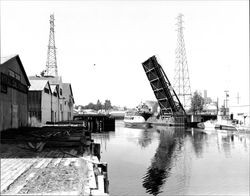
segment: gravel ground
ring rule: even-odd
[[[60,164],[58,167],[47,167],[39,170],[39,171],[35,177],[18,193],[22,194],[29,193],[29,194],[36,193],[49,193],[56,192],[73,191],[77,191],[79,187],[79,175],[78,170],[75,166],[71,165],[70,165],[66,167]]]

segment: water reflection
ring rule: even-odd
[[[92,137],[95,138],[96,141],[101,144],[102,148],[105,148],[100,150],[105,150],[106,152],[107,148],[107,144],[110,139],[112,133],[107,133],[103,132],[105,133],[92,133]]]
[[[158,147],[154,156],[151,162],[151,166],[147,169],[147,173],[144,175],[142,184],[143,184],[144,189],[145,187],[147,193],[149,193],[153,195],[157,195],[162,192],[161,189],[162,185],[164,184],[166,180],[171,174],[171,170],[173,163],[176,159],[176,154],[180,149],[183,143],[182,139],[183,141],[184,130],[182,129],[166,128],[166,127],[162,129],[158,129],[158,132],[160,132],[159,143]]]
[[[222,147],[225,153],[226,157],[232,156],[231,155],[231,149],[232,145],[234,142],[234,135],[232,134],[227,134],[225,135],[221,135],[221,139]]]
[[[248,151],[248,149],[249,135],[241,134],[238,133],[218,131],[217,134],[217,138],[218,150],[220,153],[221,149],[224,153],[226,157],[231,157],[231,152],[234,147],[235,149],[235,146],[240,147],[241,145],[243,150]]]
[[[202,157],[204,146],[204,145],[208,139],[208,135],[204,132],[194,129],[191,129],[191,132],[186,132],[186,136],[187,135],[190,137],[193,148],[196,155],[196,157]]]
[[[145,148],[150,144],[151,144],[153,137],[153,135],[154,133],[152,129],[144,129],[141,133],[138,139],[138,143],[141,147]]]
[[[93,138],[96,142],[101,144],[102,156],[102,161],[109,163],[110,195],[203,195],[237,195],[236,193],[243,195],[249,192],[249,156],[250,134],[235,134],[219,132],[220,131],[208,132],[206,130],[192,129],[180,130],[167,127],[140,129],[125,128],[123,122],[119,121],[116,124],[116,131],[107,133],[96,134],[92,134]]]

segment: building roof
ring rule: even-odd
[[[24,68],[20,58],[18,54],[17,56],[16,54],[14,55],[10,55],[5,57],[1,57],[1,66],[9,62],[9,61],[16,60],[20,66],[20,68],[23,73],[25,79],[28,86],[30,86],[30,83]]]
[[[61,81],[62,80],[60,76],[56,77],[50,76],[44,76],[37,75],[33,76],[29,76],[29,79],[36,80],[46,80],[50,82],[50,84],[59,84]]]
[[[52,93],[56,91],[57,91],[57,84],[50,84],[51,89]]]
[[[46,80],[30,80],[31,85],[29,89],[29,91],[43,91],[45,87],[47,84],[48,82],[48,85],[51,92],[51,90],[50,85],[48,81]]]

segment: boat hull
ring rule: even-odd
[[[215,130],[215,124],[210,122],[211,121],[205,121],[207,122],[202,122],[197,124],[197,127],[205,130]]]
[[[133,123],[129,122],[124,122],[125,127],[132,128],[146,128],[150,127],[150,123],[144,122],[145,123],[141,123],[131,122]]]
[[[231,125],[216,124],[215,127],[215,129],[219,130],[234,131],[238,131],[238,130],[235,126]]]
[[[169,118],[165,118],[153,119],[149,121],[152,125],[159,126],[168,126],[183,127],[185,126],[185,119],[182,117],[167,117]]]

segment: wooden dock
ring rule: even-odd
[[[105,114],[78,114],[80,115],[75,115],[72,122],[78,122],[81,124],[83,124],[86,129],[92,132],[102,132],[115,131],[115,118]]]
[[[108,188],[107,177],[106,173],[101,171],[103,165],[96,156],[100,156],[100,147],[92,142],[90,132],[82,129],[67,127],[44,127],[42,128],[25,128],[21,130],[8,130],[1,133],[1,191],[1,195],[87,195],[107,195]],[[94,172],[94,176],[92,171],[97,171],[93,168],[97,168],[100,172]],[[99,180],[99,175],[103,176],[103,181]],[[89,181],[94,182],[92,186]]]

